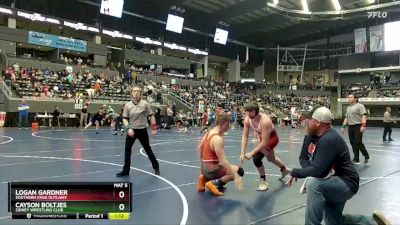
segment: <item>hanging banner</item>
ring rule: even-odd
[[[50,47],[69,50],[82,52],[86,52],[87,47],[87,43],[86,41],[70,38],[53,35],[49,34],[31,31],[29,31],[28,43],[33,44]]]
[[[359,28],[354,30],[355,44],[355,53],[366,53],[367,51],[367,41],[366,32],[366,28]]]
[[[377,25],[379,26],[373,26],[369,28],[370,42],[370,52],[383,51],[384,51],[384,43],[383,30],[383,26],[381,25]]]

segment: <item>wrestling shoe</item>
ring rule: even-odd
[[[219,196],[223,196],[224,194],[224,193],[219,191],[217,186],[211,181],[213,180],[211,180],[207,182],[206,183],[205,185],[209,191],[214,195]]]
[[[198,178],[198,192],[204,192],[205,190],[205,185],[207,181],[206,182],[206,177],[202,175],[201,174]]]
[[[260,183],[258,189],[257,187],[257,191],[264,191],[268,190],[268,185],[267,181],[263,180],[260,180]]]

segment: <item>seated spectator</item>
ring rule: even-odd
[[[97,80],[94,87],[94,90],[96,94],[100,94],[101,89],[101,85],[100,82],[102,81],[98,80]]]
[[[12,77],[13,71],[11,67],[9,67],[6,72],[5,75],[4,79],[7,86],[11,87],[12,83]]]
[[[13,66],[14,72],[18,74],[20,71],[20,66],[18,62],[16,62]]]

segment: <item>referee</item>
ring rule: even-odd
[[[348,100],[350,104],[347,108],[346,116],[343,122],[342,129],[342,134],[344,134],[344,128],[349,127],[348,130],[349,139],[354,153],[354,157],[352,161],[355,165],[360,163],[359,158],[359,154],[360,150],[365,159],[364,164],[368,164],[370,162],[370,158],[365,146],[362,141],[363,134],[366,129],[366,123],[367,119],[366,118],[367,112],[364,106],[360,103],[358,103],[358,97],[353,94],[348,94]]]
[[[116,174],[116,177],[129,176],[131,161],[131,151],[134,143],[138,138],[148,157],[151,162],[156,175],[160,175],[159,164],[150,146],[148,132],[147,134],[148,121],[148,117],[151,116],[151,122],[152,134],[157,134],[155,119],[149,103],[146,101],[141,99],[141,88],[138,86],[133,86],[131,90],[132,101],[126,103],[123,112],[123,123],[127,131],[127,135],[125,143],[125,161],[124,166],[122,171]]]
[[[384,126],[383,141],[387,141],[386,137],[388,133],[389,141],[395,141],[391,138],[392,132],[392,123],[396,123],[396,122],[392,117],[390,113],[391,113],[391,109],[390,107],[386,107],[386,110],[384,114],[383,121]]]

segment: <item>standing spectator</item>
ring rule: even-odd
[[[201,132],[205,131],[207,129],[208,115],[207,109],[204,109],[204,111],[201,116],[201,124],[202,128]]]
[[[358,97],[353,94],[348,94],[348,100],[350,104],[347,109],[346,117],[343,122],[342,129],[342,134],[344,134],[344,129],[349,125],[348,132],[349,138],[353,151],[354,155],[353,162],[355,164],[359,164],[359,152],[361,152],[365,158],[364,164],[368,164],[370,161],[370,157],[362,141],[363,134],[366,129],[367,116],[367,112],[364,106],[358,102]]]
[[[162,103],[162,95],[160,91],[158,91],[156,95],[156,102],[161,103]]]
[[[85,127],[87,123],[88,117],[88,105],[90,104],[86,103],[85,103],[82,108],[81,110],[80,117],[80,125],[81,127]]]
[[[187,120],[189,124],[190,127],[193,126],[193,116],[192,111],[187,111],[186,117],[187,115]]]
[[[166,107],[163,107],[161,112],[162,120],[162,128],[166,128],[168,124],[168,120],[167,109],[169,107],[164,106]]]
[[[237,109],[238,108],[234,107],[231,113],[231,129],[235,129],[237,123],[238,115]]]
[[[215,119],[216,114],[215,111],[210,108],[207,109],[208,115],[208,126],[213,126]]]
[[[159,105],[158,104],[155,110],[155,116],[157,127],[158,128],[162,127],[161,126],[161,109]]]
[[[196,108],[194,108],[193,113],[193,126],[197,127],[198,125],[198,109]]]
[[[29,105],[24,101],[26,100],[22,100],[18,107],[19,115],[19,129],[23,128],[22,127],[23,125],[26,129],[28,127],[28,123]]]
[[[128,70],[130,71],[127,71],[126,76],[126,80],[128,84],[131,84],[132,80],[132,71]]]
[[[56,122],[57,122],[58,126],[59,128],[60,126],[60,122],[59,117],[61,113],[61,112],[58,107],[59,106],[55,106],[54,108],[52,122],[52,128],[54,127]]]
[[[103,119],[105,118],[107,114],[107,106],[105,103],[100,109],[100,113]],[[103,120],[102,120],[100,124],[102,125],[100,126],[103,126],[105,121]]]
[[[383,120],[384,126],[383,141],[387,141],[386,138],[387,134],[389,134],[389,141],[395,141],[391,138],[392,130],[392,123],[396,123],[396,122],[393,118],[390,113],[391,113],[391,109],[390,107],[386,107],[386,113],[385,111]]]
[[[174,101],[172,105],[173,117],[177,116],[176,115],[176,105]]]
[[[132,74],[132,79],[134,79],[136,85],[138,82],[138,75],[136,71],[133,71]]]
[[[173,117],[174,113],[172,109],[172,106],[171,106],[167,108],[167,120],[166,129],[171,129],[171,124],[175,123],[174,122],[174,121]]]

